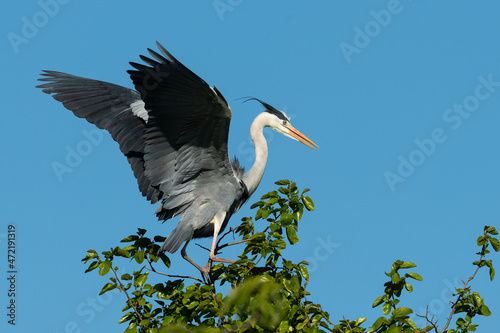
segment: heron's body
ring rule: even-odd
[[[175,252],[186,241],[182,253],[185,258],[185,247],[191,238],[213,237],[211,259],[217,259],[213,253],[216,237],[226,226],[230,218],[253,193],[262,179],[268,155],[267,144],[262,132],[264,127],[268,126],[313,148],[314,143],[292,127],[284,113],[259,100],[267,109],[252,122],[250,133],[256,148],[256,158],[253,166],[246,174],[237,160],[231,162],[228,155],[227,143],[230,120],[232,115],[230,107],[220,92],[210,86],[179,62],[158,43],[161,54],[148,50],[155,60],[140,56],[149,66],[131,63],[137,69],[128,71],[135,86],[135,90],[104,82],[53,71],[46,71],[40,80],[47,82],[38,86],[59,101],[76,115],[109,132],[127,158],[138,182],[139,190],[152,203],[161,202],[155,214],[161,220],[166,220],[181,214],[180,221],[161,247],[160,252]]]

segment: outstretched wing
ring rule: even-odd
[[[143,196],[154,203],[160,200],[161,191],[151,186],[151,182],[144,174],[144,152],[145,148],[144,133],[148,116],[144,108],[144,102],[140,99],[140,94],[136,91],[106,82],[84,78],[54,71],[45,71],[39,81],[47,82],[38,86],[44,92],[52,95],[54,99],[63,103],[65,107],[73,112],[77,117],[84,118],[101,129],[106,129],[111,135],[114,140],[118,142],[121,150],[128,159],[138,183],[139,188]]]
[[[145,131],[145,151],[144,160],[145,174],[155,188],[162,192],[163,203],[157,212],[159,218],[166,219],[183,212],[196,198],[208,182],[220,182],[228,185],[239,186],[238,180],[235,178],[228,155],[227,146],[228,134],[231,116],[231,111],[225,99],[216,88],[212,88],[204,81],[174,58],[167,50],[157,43],[162,55],[152,50],[148,50],[153,59],[144,56],[140,58],[148,65],[130,63],[136,70],[128,71],[136,88],[140,93],[149,116]]]
[[[148,49],[154,60],[143,56],[140,58],[149,66],[131,63],[136,69],[129,72],[137,91],[101,81],[88,79],[53,71],[46,71],[40,80],[47,82],[38,86],[46,93],[50,94],[78,117],[84,118],[102,129],[106,129],[119,144],[121,150],[128,159],[138,181],[140,191],[153,203],[162,200],[162,204],[156,213],[160,219],[167,219],[186,210],[209,183],[216,182],[240,188],[241,184],[235,176],[227,153],[227,142],[231,111],[224,98],[216,88],[212,88],[200,78],[179,62],[158,43],[162,55]]]

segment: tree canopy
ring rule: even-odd
[[[298,228],[305,211],[314,211],[314,202],[306,194],[310,189],[299,190],[296,183],[288,180],[282,180],[275,183],[279,188],[264,195],[250,207],[256,210],[254,218],[243,218],[241,224],[221,235],[218,240],[216,253],[230,246],[244,243],[243,250],[234,264],[215,264],[208,262],[209,271],[208,278],[179,275],[171,266],[170,258],[164,254],[157,256],[157,252],[165,237],[159,236],[147,237],[147,230],[139,228],[136,234],[125,237],[121,242],[125,245],[112,247],[109,251],[90,250],[82,261],[89,265],[85,272],[96,271],[102,276],[109,276],[109,281],[101,288],[100,295],[115,289],[124,293],[124,314],[118,321],[126,333],[139,332],[315,332],[359,333],[366,332],[414,333],[433,332],[461,333],[475,331],[477,325],[473,324],[473,318],[478,315],[489,316],[490,311],[478,293],[472,290],[469,284],[480,268],[487,267],[492,282],[496,273],[490,260],[486,260],[491,248],[497,253],[500,249],[500,242],[494,236],[499,234],[494,227],[485,226],[482,234],[477,240],[479,259],[473,263],[476,267],[471,276],[463,282],[463,287],[456,289],[447,322],[439,327],[436,320],[427,314],[417,314],[426,319],[427,327],[417,327],[409,316],[413,311],[410,307],[402,306],[399,298],[403,292],[413,292],[412,282],[421,281],[422,277],[414,271],[416,264],[400,260],[395,261],[386,273],[388,280],[384,285],[380,296],[375,299],[372,306],[381,308],[383,315],[367,327],[365,316],[355,319],[337,318],[335,323],[328,312],[324,311],[320,304],[316,304],[307,289],[309,275],[306,260],[296,263],[285,258],[286,247],[299,243]],[[138,268],[131,274],[118,274],[118,260],[135,261]],[[240,238],[236,241],[223,243],[229,234]],[[219,291],[223,285],[230,285],[229,292],[224,293]],[[152,282],[152,275],[158,275],[163,282]]]

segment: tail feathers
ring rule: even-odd
[[[163,253],[167,251],[172,254],[176,252],[182,244],[185,241],[189,240],[192,235],[192,231],[184,226],[178,224],[164,242],[158,251],[158,255]]]

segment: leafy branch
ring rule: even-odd
[[[494,227],[485,227],[483,234],[477,240],[479,260],[474,261],[475,271],[456,292],[456,300],[451,303],[451,312],[444,327],[439,331],[437,318],[429,317],[428,307],[425,314],[419,316],[426,319],[426,327],[418,328],[409,316],[413,312],[412,308],[400,305],[400,298],[403,292],[413,293],[413,281],[421,281],[422,277],[413,270],[417,267],[414,263],[398,260],[393,263],[389,272],[384,273],[389,279],[384,285],[383,294],[376,298],[372,306],[381,308],[384,316],[377,318],[369,328],[363,327],[365,316],[352,321],[344,317],[335,324],[330,320],[330,314],[322,309],[321,305],[313,303],[306,288],[310,278],[306,261],[295,263],[285,257],[287,248],[299,242],[299,223],[305,211],[315,211],[314,203],[306,194],[309,190],[299,191],[295,182],[284,180],[276,182],[278,189],[262,196],[260,200],[250,207],[255,210],[255,217],[244,217],[241,224],[221,235],[216,245],[216,253],[239,244],[245,244],[235,263],[214,265],[209,261],[209,277],[208,282],[186,274],[172,273],[170,259],[164,254],[157,256],[157,252],[165,237],[157,236],[150,238],[146,236],[146,230],[139,228],[137,233],[122,239],[123,247],[117,246],[100,254],[90,249],[83,260],[88,266],[86,273],[97,269],[100,276],[105,276],[112,270],[112,275],[101,290],[100,295],[114,289],[125,292],[126,298],[123,317],[117,322],[127,324],[125,333],[142,332],[280,332],[393,333],[421,333],[433,331],[437,333],[463,333],[473,331],[478,327],[471,322],[475,315],[490,316],[490,311],[479,294],[471,289],[470,283],[476,276],[480,268],[488,267],[491,281],[495,276],[492,260],[486,259],[492,247],[498,253],[500,244],[494,236],[498,234]],[[140,266],[131,274],[118,274],[119,269],[113,264],[120,259],[129,261]],[[453,318],[462,313],[466,315],[457,319],[455,328],[450,328]],[[224,294],[216,291],[226,284],[231,287]],[[233,240],[223,243],[230,234]]]

